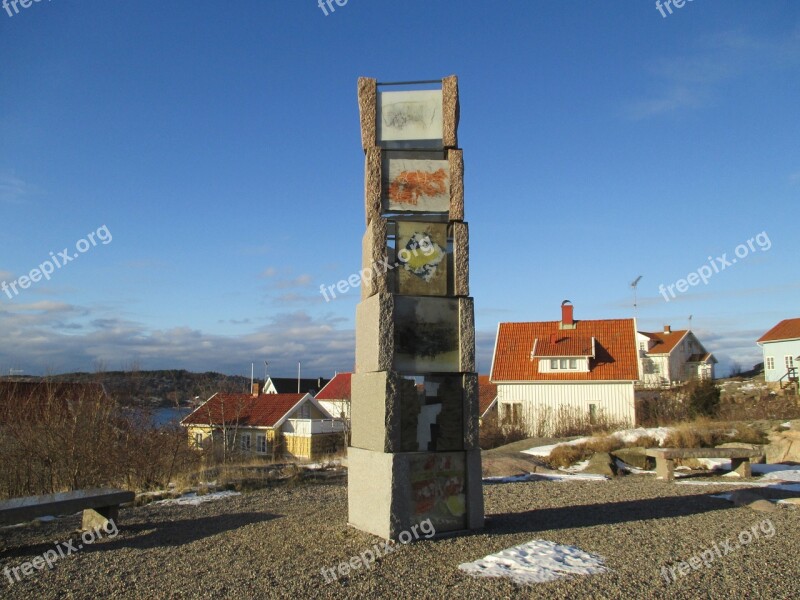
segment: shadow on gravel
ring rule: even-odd
[[[716,511],[723,511],[733,508],[732,504],[701,494],[697,495],[656,498],[610,503],[539,509],[517,513],[505,513],[488,515],[486,533],[514,533],[522,531],[533,532],[596,526],[665,518],[688,516]]]
[[[119,534],[112,538],[105,537],[91,545],[84,545],[79,552],[83,553],[113,551],[121,548],[146,549],[157,547],[175,547],[250,525],[265,522],[282,516],[266,513],[252,513],[252,512],[178,520],[126,524],[123,520],[119,526]],[[80,533],[72,532],[65,537],[44,544],[22,545],[7,548],[2,554],[2,558],[38,556],[55,547],[56,543],[72,540],[76,549],[81,541]]]

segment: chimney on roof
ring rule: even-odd
[[[663,333],[666,334],[670,334],[671,332],[671,327],[670,325],[666,325],[665,324]]]
[[[251,393],[253,397],[258,397],[260,394],[260,387],[258,383],[252,383],[251,386]]]
[[[564,300],[561,305],[562,312],[562,316],[560,325],[560,329],[575,329],[575,324],[573,314],[573,307],[572,303],[568,300]]]

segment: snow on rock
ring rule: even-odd
[[[610,434],[624,443],[634,443],[640,438],[647,436],[655,438],[661,446],[672,429],[665,427],[659,427],[655,428],[638,428],[618,431]],[[583,437],[568,442],[536,447],[521,451],[532,456],[547,457],[551,453],[554,448],[564,445],[577,445],[587,442],[593,438],[588,437]]]
[[[187,494],[179,498],[162,500],[154,503],[160,505],[189,505],[196,506],[204,503],[241,495],[241,492],[227,491],[219,491],[199,496],[195,493]]]
[[[570,445],[576,445],[584,443],[591,439],[587,437],[583,437],[568,442],[536,447],[526,450],[520,452],[534,456],[546,457],[549,456],[553,449],[559,446]]]
[[[492,554],[474,562],[460,564],[459,569],[475,577],[501,577],[508,578],[519,584],[543,583],[570,576],[599,574],[607,571],[602,557],[585,552],[573,546],[567,546],[544,540],[535,540]]]

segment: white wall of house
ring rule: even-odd
[[[346,400],[317,400],[318,404],[322,406],[333,418],[338,418],[350,419],[350,402]]]
[[[633,382],[576,382],[560,382],[514,383],[498,384],[498,400],[501,419],[516,412],[512,405],[518,404],[521,417],[532,435],[538,433],[548,433],[561,410],[587,418],[593,413],[599,418],[632,426],[635,421],[634,388]],[[544,426],[544,431],[536,431]]]
[[[787,363],[791,357],[791,364],[798,368],[798,373],[800,373],[800,361],[797,360],[800,355],[800,340],[787,340],[789,341],[762,342],[762,350],[764,358],[764,369],[766,382],[778,382],[787,372]]]

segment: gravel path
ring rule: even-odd
[[[776,598],[800,598],[800,510],[786,509],[764,514],[708,496],[734,487],[682,486],[636,476],[609,482],[533,482],[484,486],[486,509],[491,518],[484,533],[449,539],[427,540],[403,547],[377,562],[370,571],[356,570],[349,577],[326,583],[319,569],[347,561],[380,541],[346,526],[346,488],[343,482],[316,483],[262,490],[197,506],[145,506],[121,511],[119,535],[96,543],[58,561],[53,570],[41,570],[13,585],[0,573],[0,598],[310,598]],[[499,580],[474,579],[458,571],[457,565],[533,539],[548,540],[604,556],[609,573],[523,587]],[[17,566],[70,539],[80,540],[74,532],[79,524],[78,516],[33,526],[0,530],[0,569]],[[667,585],[659,572],[662,566],[685,560],[766,520],[774,524],[775,537],[758,539]]]

